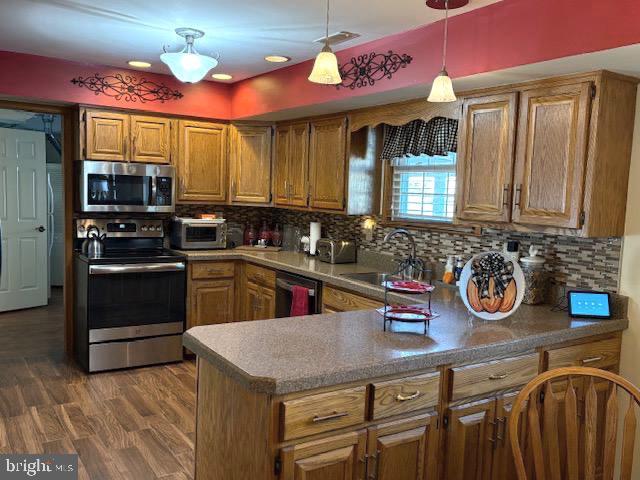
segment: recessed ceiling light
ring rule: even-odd
[[[151,67],[151,63],[143,61],[133,60],[129,61],[128,60],[128,65],[138,68],[147,68]]]
[[[214,73],[216,74],[212,74],[212,78],[219,80],[230,80],[233,78],[232,75],[227,74],[223,73]]]
[[[276,63],[285,63],[290,61],[291,59],[290,57],[279,55],[269,55],[264,57],[265,60],[269,62]]]

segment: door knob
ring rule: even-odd
[[[42,225],[38,226],[40,227],[36,227],[36,229],[37,231],[42,233],[43,232],[46,230],[44,226]]]

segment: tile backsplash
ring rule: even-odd
[[[527,252],[531,244],[541,247],[541,254],[546,258],[546,267],[550,274],[551,281],[558,287],[581,288],[617,292],[622,242],[621,238],[604,238],[590,239],[535,233],[523,233],[487,229],[480,236],[467,234],[407,228],[415,236],[419,256],[427,261],[444,264],[448,255],[460,255],[467,259],[476,253],[492,249],[501,251],[508,240],[517,240],[520,244],[520,252]],[[184,216],[194,215],[201,212],[223,211],[230,225],[243,225],[250,222],[259,227],[263,219],[272,223],[289,224],[301,227],[307,233],[310,221],[322,222],[323,236],[345,239],[356,239],[360,248],[370,253],[390,254],[399,257],[408,254],[408,244],[405,238],[396,238],[387,243],[383,243],[383,238],[392,228],[379,225],[375,227],[372,240],[366,241],[362,225],[366,217],[304,212],[282,209],[243,207],[212,207],[179,204],[177,214]]]

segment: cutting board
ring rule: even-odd
[[[269,246],[265,247],[259,247],[247,245],[243,245],[236,247],[235,250],[244,251],[248,251],[261,252],[259,251],[268,252],[277,252],[282,250],[282,248],[280,247]]]

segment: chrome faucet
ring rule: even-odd
[[[402,274],[403,279],[407,277],[410,278],[422,279],[425,268],[424,262],[417,257],[417,252],[415,238],[408,230],[401,228],[397,228],[386,234],[382,243],[386,243],[396,236],[406,236],[410,244],[411,250],[410,256],[399,263],[399,270]]]

